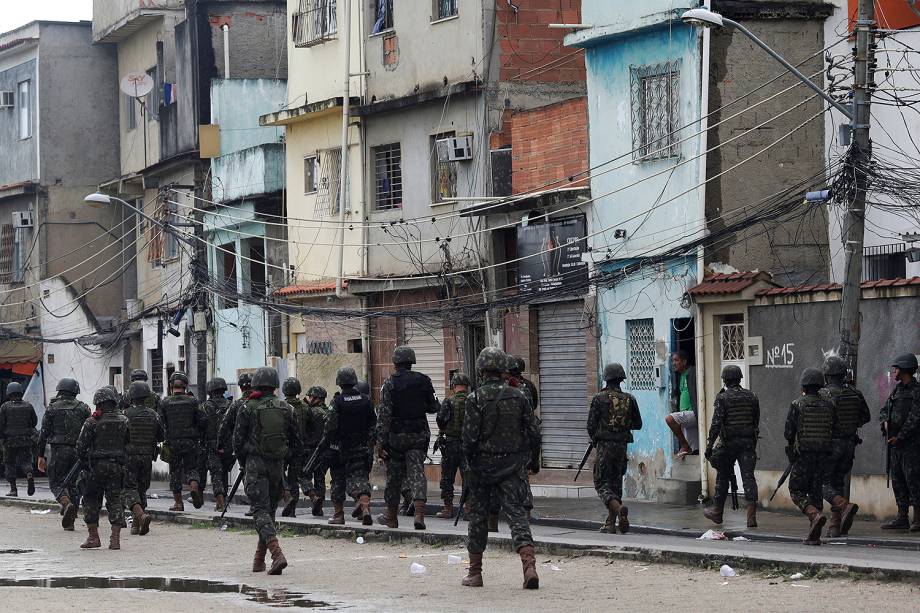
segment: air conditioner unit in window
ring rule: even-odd
[[[12,213],[12,224],[14,228],[30,228],[34,227],[33,211],[19,211]]]
[[[0,91],[0,108],[13,108],[15,105],[15,93],[12,91]]]
[[[439,162],[453,162],[458,161],[471,160],[473,156],[472,151],[472,136],[463,136],[459,137],[452,137],[436,141],[436,146]]]

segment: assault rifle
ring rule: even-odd
[[[771,501],[773,500],[779,490],[788,478],[791,473],[793,467],[793,463],[791,461],[781,476],[777,485],[775,489],[769,499]]]
[[[890,489],[891,458],[892,452],[892,446],[888,442],[890,437],[889,432],[889,427],[886,421],[883,435],[885,439],[886,449],[886,489]]]
[[[464,484],[462,491],[458,509],[457,515],[454,522],[454,526],[457,526],[461,515],[463,512],[464,506],[468,498],[469,492],[469,488]]]
[[[732,503],[732,509],[737,511],[739,507],[738,496],[738,488],[737,477],[734,472],[734,465],[730,468],[732,468],[729,479],[730,483],[730,487]]]
[[[245,472],[241,469],[236,480],[227,497],[225,502],[224,507],[220,516],[221,521],[223,519],[228,510],[232,500],[240,485],[240,484],[244,477]]]
[[[577,481],[579,476],[587,462],[591,452],[595,448],[595,443],[591,442],[588,446],[582,458],[575,476],[573,481]]]
[[[60,487],[57,492],[53,492],[56,500],[59,500],[61,496],[65,493],[73,481],[75,480],[76,476],[82,468],[82,461],[78,459],[71,468],[63,480]]]

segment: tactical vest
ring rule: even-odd
[[[171,441],[186,439],[198,439],[200,434],[196,426],[196,414],[198,406],[194,398],[182,394],[180,395],[173,395],[165,399],[162,407],[167,431],[167,438]]]
[[[337,435],[343,448],[354,447],[366,444],[373,424],[371,417],[373,409],[369,399],[363,395],[356,392],[340,396],[336,399],[333,406],[338,418],[337,427]]]
[[[522,376],[520,380],[523,386],[527,391],[533,409],[536,410],[539,403],[539,398],[536,386],[533,382],[526,378]]]
[[[307,405],[303,401],[296,397],[286,397],[285,400],[292,409],[298,431],[303,439],[306,440],[307,433],[309,426],[309,414]]]
[[[217,442],[220,423],[224,416],[229,405],[228,400],[221,398],[209,399],[202,404],[206,418],[206,426],[204,440],[208,442]]]
[[[64,445],[75,446],[80,432],[89,412],[85,404],[74,398],[57,398],[52,401],[48,411],[50,415],[53,430],[53,434],[49,441],[53,445]]]
[[[155,411],[157,410],[159,405],[160,399],[158,395],[151,393],[148,397],[144,399],[144,406],[151,409]]]
[[[914,400],[914,388],[919,384],[912,382],[906,386],[899,383],[888,399],[888,413],[890,424],[890,433],[893,437],[898,434],[904,422],[911,411]]]
[[[754,396],[751,391],[736,387],[727,389],[721,393],[724,409],[723,424],[722,431],[720,435],[723,441],[742,440],[753,440],[756,429],[754,410]]]
[[[89,458],[96,459],[123,460],[125,452],[125,433],[128,426],[127,418],[116,413],[112,412],[103,414],[96,422],[95,437],[92,448],[89,453]]]
[[[269,397],[260,400],[253,406],[249,407],[253,412],[256,419],[255,430],[255,440],[257,454],[269,460],[282,460],[288,455],[288,446],[287,429],[288,425],[286,404],[278,398]]]
[[[445,431],[446,436],[453,438],[460,438],[462,434],[462,430],[466,401],[468,396],[468,392],[459,392],[452,395],[447,401],[451,411],[450,418]]]
[[[522,426],[525,408],[525,403],[521,393],[516,393],[510,388],[494,383],[481,387],[475,394],[476,402],[482,412],[482,426],[479,450],[487,454],[507,454],[518,453],[524,450],[524,434]]]
[[[32,417],[34,414],[34,409],[30,403],[19,400],[9,400],[0,407],[6,415],[6,426],[5,431],[0,434],[6,438],[7,444],[18,445],[23,445],[28,443],[34,431],[34,427],[32,423]]]
[[[152,456],[156,447],[157,419],[156,413],[144,405],[134,405],[128,409],[127,413],[130,438],[129,443],[126,447],[126,453],[130,455]]]
[[[601,417],[596,437],[601,440],[626,440],[625,434],[630,434],[631,418],[631,410],[630,395],[618,389],[607,389],[602,391],[596,396],[605,406],[605,412]]]
[[[833,436],[832,428],[833,422],[833,407],[828,403],[817,396],[805,396],[797,401],[799,406],[799,413],[796,440],[797,449],[804,452],[815,451],[827,451],[830,447]]]
[[[829,386],[824,389],[834,407],[837,420],[836,428],[834,432],[834,438],[851,440],[855,438],[861,423],[860,415],[862,402],[861,396],[850,386]]]
[[[392,423],[391,430],[395,433],[416,433],[423,432],[427,425],[427,421],[425,409],[429,400],[429,393],[430,381],[426,375],[412,371],[401,371],[391,376]]]

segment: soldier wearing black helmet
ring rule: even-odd
[[[221,447],[219,443],[219,429],[230,404],[225,395],[227,388],[226,381],[220,377],[216,377],[206,382],[207,400],[201,404],[201,410],[205,423],[205,428],[202,440],[202,453],[200,471],[201,483],[207,483],[207,474],[210,473],[212,488],[215,499],[217,511],[222,511],[226,502],[227,484],[229,471],[232,466],[232,454],[221,452]]]
[[[509,373],[518,380],[522,391],[528,399],[535,414],[538,410],[539,396],[536,385],[530,380],[523,376],[523,372],[527,365],[522,357],[509,355]]]
[[[133,369],[130,374],[130,382],[142,382],[148,384],[149,389],[149,380],[148,373],[142,369]],[[149,395],[144,402],[145,406],[149,407],[155,411],[159,412],[159,404],[161,400],[160,396],[151,390]],[[123,408],[131,407],[132,401],[130,395],[130,383],[129,388],[124,397]]]
[[[920,532],[920,386],[915,377],[919,362],[914,354],[906,353],[896,357],[892,364],[893,374],[897,384],[879,414],[882,430],[891,449],[890,478],[898,509],[898,515],[894,520],[882,525],[883,529],[909,529],[913,532]],[[912,504],[914,508],[913,522],[908,525],[908,509]]]
[[[836,421],[833,406],[819,394],[825,383],[823,372],[814,368],[805,368],[801,375],[800,380],[802,395],[791,403],[787,416],[784,435],[787,442],[787,455],[793,464],[789,479],[789,491],[792,501],[810,520],[808,536],[802,541],[807,545],[821,545],[821,533],[827,519],[821,512],[823,508],[823,488],[826,478]]]
[[[161,417],[166,434],[166,440],[169,447],[170,486],[174,499],[174,504],[169,510],[176,511],[183,511],[182,489],[184,483],[189,486],[194,507],[200,509],[203,505],[203,493],[200,484],[199,466],[201,453],[200,441],[205,433],[206,427],[205,419],[195,399],[187,395],[188,379],[184,372],[176,371],[169,378],[170,395],[162,400],[160,407]]]
[[[220,452],[224,455],[225,461],[229,461],[231,467],[233,463],[233,434],[235,427],[236,419],[239,411],[249,397],[252,391],[251,385],[252,377],[250,373],[243,373],[238,376],[238,383],[241,393],[241,397],[231,402],[220,424],[218,435]]]
[[[328,413],[328,409],[325,403],[327,396],[327,391],[322,386],[312,386],[306,392],[306,409],[302,425],[302,433],[304,448],[304,463],[311,457],[321,441]],[[307,473],[301,471],[299,483],[302,490],[311,502],[311,515],[318,517],[323,516],[323,508],[326,492],[326,475],[329,470],[330,452],[320,452],[312,470]]]
[[[124,414],[127,419],[130,442],[125,446],[125,464],[124,507],[132,510],[134,518],[131,528],[131,535],[147,535],[151,519],[145,512],[147,505],[147,491],[150,487],[152,463],[156,457],[158,444],[165,439],[165,431],[158,414],[148,403],[151,392],[146,382],[139,380],[130,383],[127,396],[129,404]]]
[[[390,528],[398,527],[397,511],[404,482],[408,485],[414,504],[414,527],[418,530],[425,529],[425,506],[427,498],[427,479],[424,472],[424,464],[430,439],[430,429],[426,415],[437,413],[439,407],[431,380],[427,375],[410,370],[416,359],[414,350],[408,346],[395,347],[393,358],[396,372],[385,381],[381,390],[381,401],[378,411],[377,456],[386,462],[386,485],[385,492],[386,512],[378,517],[378,522]]]
[[[722,370],[723,388],[716,397],[704,456],[717,471],[713,505],[704,510],[704,515],[716,524],[722,524],[724,506],[729,493],[730,483],[736,461],[740,468],[745,499],[747,504],[747,527],[757,527],[756,512],[758,492],[755,476],[757,442],[759,435],[760,409],[758,397],[751,391],[741,387],[742,371],[737,365],[727,365]]]
[[[269,367],[260,367],[252,378],[253,391],[238,414],[233,436],[233,449],[244,464],[245,477],[244,482],[245,493],[251,502],[253,517],[259,539],[253,562],[252,572],[260,572],[266,569],[265,559],[267,551],[271,551],[272,559],[268,575],[280,575],[287,565],[287,561],[280,547],[275,526],[275,514],[284,489],[284,465],[289,454],[297,454],[303,451],[297,424],[290,406],[274,394],[280,383],[277,370]]]
[[[637,402],[633,396],[620,389],[621,382],[626,378],[623,367],[616,362],[604,366],[603,377],[607,386],[593,397],[590,405],[587,426],[588,435],[595,446],[596,452],[593,474],[595,489],[609,513],[600,531],[615,534],[618,526],[621,533],[626,533],[629,529],[628,508],[622,504],[622,483],[627,467],[627,445],[633,441],[632,430],[642,429],[642,421]]]
[[[33,436],[37,425],[37,417],[33,405],[23,400],[24,388],[19,382],[10,382],[6,389],[6,401],[0,407],[0,442],[3,446],[6,476],[10,486],[9,496],[18,496],[16,484],[18,472],[23,472],[27,480],[28,487],[27,492],[30,497],[34,494],[33,462],[32,453]]]
[[[300,487],[300,476],[305,463],[309,458],[304,456],[305,451],[302,447],[298,453],[291,453],[287,459],[285,474],[285,488],[283,492],[283,501],[285,505],[281,516],[288,517],[296,517],[296,507],[299,499]],[[281,388],[284,399],[291,408],[301,436],[301,440],[305,440],[305,430],[308,408],[305,402],[299,398],[302,388],[300,381],[294,377],[289,377],[282,382]]]
[[[455,373],[450,382],[452,395],[443,401],[436,418],[439,429],[439,448],[441,455],[441,471],[440,486],[443,509],[435,515],[440,518],[453,518],[454,487],[457,471],[463,479],[467,469],[462,447],[462,428],[466,401],[471,387],[471,380],[465,373]]]
[[[125,450],[130,441],[127,418],[119,412],[120,397],[112,387],[106,386],[96,392],[93,399],[95,410],[81,429],[76,448],[78,456],[87,468],[84,496],[84,518],[88,531],[87,539],[80,547],[85,549],[101,547],[98,531],[99,517],[104,497],[111,529],[109,549],[120,550],[120,532],[124,521],[123,500]]]
[[[846,483],[854,462],[856,446],[862,442],[858,435],[859,428],[871,420],[870,410],[862,393],[845,381],[847,370],[845,362],[837,356],[829,356],[824,362],[824,373],[827,385],[820,394],[833,405],[836,418],[836,425],[833,435],[832,452],[829,462],[827,478],[824,488],[824,498],[831,506],[831,516],[827,528],[827,537],[834,538],[847,534],[859,507],[848,500]]]
[[[71,378],[62,378],[56,386],[57,395],[50,403],[43,416],[38,445],[38,469],[47,473],[50,488],[56,496],[61,507],[62,527],[69,531],[74,530],[74,521],[77,515],[81,497],[79,487],[74,478],[68,488],[61,490],[62,483],[67,474],[77,461],[76,444],[81,429],[84,423],[91,415],[91,410],[86,404],[76,399],[80,389],[78,382]],[[46,463],[45,450],[49,442],[51,447],[51,458]]]

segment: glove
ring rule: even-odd
[[[704,453],[704,456],[707,461],[711,461],[712,456],[713,452],[713,448],[707,446]]]
[[[539,462],[531,462],[528,467],[528,469],[529,473],[534,475],[539,473],[540,471],[540,467]]]

